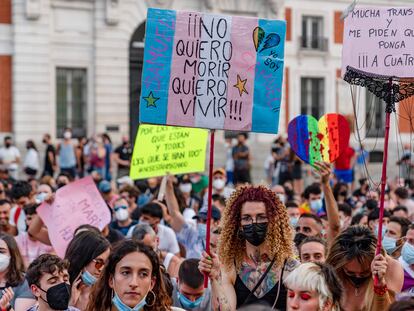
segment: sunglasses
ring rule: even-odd
[[[121,209],[126,209],[129,207],[122,205],[124,206],[118,206],[114,208],[115,213],[116,212]]]
[[[105,263],[103,260],[99,259],[95,259],[91,260],[93,261],[95,265],[94,265],[97,270],[101,270],[104,267]]]

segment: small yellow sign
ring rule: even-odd
[[[206,152],[208,131],[203,129],[143,124],[139,126],[131,162],[130,179],[143,179],[153,177],[163,176],[168,173],[173,174],[180,174],[204,171],[205,167]]]

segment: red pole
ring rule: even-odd
[[[390,121],[390,117],[391,113],[387,108],[386,115],[385,126],[384,149],[383,157],[382,172],[381,182],[380,205],[380,211],[378,229],[378,238],[376,251],[376,255],[380,254],[382,246],[382,229],[383,225],[384,207],[384,202],[386,182],[387,178],[386,173],[388,154],[388,143],[389,139]],[[392,86],[393,82],[391,77],[389,81],[390,87],[390,101],[393,101]],[[374,285],[378,285],[378,278],[379,277],[375,276]],[[393,105],[395,103],[390,102],[389,105]]]
[[[211,130],[210,133],[210,150],[209,167],[209,171],[208,194],[208,204],[207,221],[206,225],[207,229],[206,236],[206,251],[210,256],[210,228],[211,224],[212,202],[212,180],[213,176],[214,158],[214,152],[215,134],[215,130]],[[208,275],[204,274],[204,288],[208,288]]]

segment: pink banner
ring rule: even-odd
[[[241,130],[250,131],[252,126],[252,114],[255,76],[256,54],[255,46],[251,42],[253,39],[252,30],[258,26],[257,19],[247,19],[239,17],[234,17],[232,21],[232,31],[231,40],[233,43],[233,55],[229,72],[229,78],[227,94],[227,99],[225,128],[232,130]]]
[[[391,7],[385,8],[371,7],[367,8],[361,7],[357,7],[351,12],[345,20],[344,37],[342,56],[342,76],[346,71],[346,67],[350,66],[362,71],[379,75],[402,77],[414,77],[414,7]]]
[[[97,188],[92,178],[89,176],[76,181],[58,190],[56,193],[54,201],[51,205],[45,202],[37,209],[37,212],[47,227],[49,233],[49,237],[53,247],[58,255],[63,258],[67,247],[73,236],[74,232],[80,225],[87,224],[93,225],[101,230],[111,221],[111,216],[108,208]]]
[[[197,55],[200,53],[200,40],[196,30],[197,13],[182,11],[178,11],[176,17],[176,25],[174,41],[174,50],[172,55],[171,70],[172,74],[170,78],[169,95],[168,101],[169,105],[167,116],[167,123],[171,125],[179,125],[193,127],[195,120],[195,110],[197,91],[196,86],[199,64]]]

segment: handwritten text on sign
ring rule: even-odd
[[[219,15],[180,11],[149,9],[147,18],[143,73],[142,80],[142,92],[140,102],[140,122],[165,125],[174,125],[192,127],[277,133],[278,128],[284,58],[285,22],[281,21]]]
[[[345,18],[344,41],[342,56],[342,73],[344,76],[347,65],[363,71],[380,75],[403,77],[412,77],[414,70],[414,8],[405,7],[407,8],[357,8]]]
[[[92,178],[89,176],[76,181],[58,190],[56,193],[54,201],[51,205],[45,202],[37,209],[37,212],[47,227],[50,240],[57,254],[63,258],[68,244],[72,240],[74,232],[80,225],[87,224],[93,225],[101,230],[110,222],[111,216],[107,206],[97,188]]]
[[[205,165],[206,148],[208,131],[201,129],[197,129],[177,127],[150,125],[142,124],[139,128],[134,148],[130,176],[133,179],[140,179],[152,177],[163,176],[168,173],[175,174],[179,174],[204,171]]]

